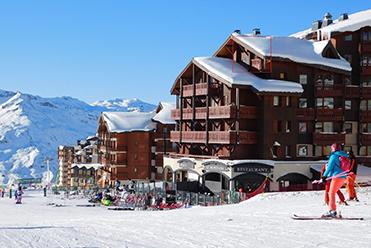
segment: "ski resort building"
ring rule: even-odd
[[[176,110],[172,110],[172,116],[176,123],[176,131],[171,132],[171,141],[177,145],[179,151],[164,158],[164,175],[166,180],[176,182],[185,182],[195,180],[218,192],[242,187],[246,190],[254,188],[266,178],[270,178],[269,189],[274,190],[288,188],[297,185],[309,185],[311,165],[326,158],[330,151],[330,145],[335,142],[347,145],[357,137],[347,131],[343,124],[348,108],[346,85],[351,81],[351,66],[337,51],[329,40],[316,42],[289,37],[268,37],[260,35],[260,30],[254,30],[253,35],[242,35],[238,30],[230,36],[212,57],[195,57],[185,68],[176,79],[171,91],[176,97]]]
[[[74,147],[70,146],[59,146],[58,149],[59,173],[59,177],[58,186],[67,186],[70,182],[71,174],[71,166],[74,161]]]
[[[146,113],[142,112],[103,112],[100,117],[99,122],[99,126],[97,131],[100,142],[100,162],[104,167],[99,170],[99,181],[101,185],[113,184],[117,180],[121,181],[134,180],[158,180],[162,178],[162,173],[163,155],[173,151],[173,145],[169,142],[170,131],[174,129],[175,123],[170,117],[171,110],[174,105],[167,103],[160,103],[155,112]]]
[[[346,13],[341,14],[338,19],[333,19],[331,13],[326,13],[322,20],[318,20],[314,21],[311,28],[292,35],[294,37],[315,41],[327,42],[331,42],[341,56],[350,62],[352,69],[351,78],[345,82],[345,91],[344,106],[345,110],[344,117],[344,125],[343,129],[346,134],[346,139],[344,143],[346,149],[352,149],[360,163],[371,165],[371,9],[349,15]]]

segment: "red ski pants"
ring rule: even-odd
[[[344,184],[346,180],[345,178],[333,178],[331,181],[329,192],[329,206],[330,210],[336,210],[336,194]]]

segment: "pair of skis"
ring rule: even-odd
[[[294,214],[291,218],[295,220],[364,220],[364,218],[360,217],[344,217],[340,215],[340,216],[333,217],[317,216],[308,216],[298,215]]]

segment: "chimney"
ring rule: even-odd
[[[329,26],[331,23],[332,25],[333,20],[332,22],[332,15],[328,12],[326,12],[324,16],[323,23],[322,22],[322,27]]]
[[[322,21],[320,20],[315,20],[317,21],[313,21],[312,24],[312,31],[314,31],[320,29],[322,26]]]
[[[252,34],[255,36],[259,36],[261,33],[260,28],[255,28],[252,30]]]
[[[349,19],[348,14],[346,13],[342,13],[339,18],[339,21],[343,21]]]
[[[232,32],[234,33],[241,34],[241,30],[237,29]]]

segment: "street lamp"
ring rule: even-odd
[[[51,185],[50,178],[50,164],[49,164],[53,159],[49,157],[45,157],[44,162],[45,164],[46,162],[47,168],[47,178],[46,178],[48,187],[50,190],[50,183]]]

